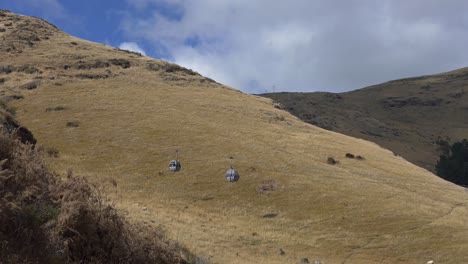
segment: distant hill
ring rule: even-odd
[[[306,257],[312,264],[315,259],[325,263],[425,263],[433,258],[438,263],[468,263],[468,218],[467,193],[464,188],[445,181],[374,143],[333,132],[305,123],[277,106],[271,99],[246,94],[208,79],[193,71],[177,65],[73,37],[40,19],[0,11],[0,98],[7,101],[7,107],[16,110],[16,117],[51,154],[47,159],[50,168],[65,178],[70,167],[76,175],[84,175],[89,182],[106,185],[106,194],[130,221],[149,228],[167,230],[167,238],[177,240],[200,257],[201,263],[296,263]],[[225,178],[230,156],[241,177],[238,182],[228,183]],[[183,168],[175,174],[168,171],[168,162],[176,156],[176,149]]]
[[[286,110],[308,123],[351,136],[371,141],[391,150],[396,154],[401,156],[417,165],[434,172],[436,163],[439,157],[438,146],[436,142],[440,139],[454,142],[468,137],[468,67],[458,70],[432,75],[396,80],[345,93],[326,93],[322,92],[306,93],[274,93],[261,95],[272,99],[282,104]]]

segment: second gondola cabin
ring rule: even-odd
[[[232,164],[233,157],[230,157],[230,169],[227,170],[226,175],[226,180],[230,182],[235,182],[239,180],[239,175],[238,171],[233,169]]]
[[[169,164],[169,171],[174,172],[176,172],[180,170],[181,169],[181,165],[180,161],[176,160],[171,160]]]

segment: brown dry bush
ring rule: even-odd
[[[110,67],[110,65],[108,62],[104,61],[97,59],[99,60],[96,60],[91,62],[79,61],[76,65],[72,66],[76,69],[81,70],[88,70],[92,69],[105,68]]]
[[[16,115],[16,108],[8,106],[5,101],[7,100],[3,99],[0,99],[0,109],[2,109],[8,113],[8,114],[13,116]]]
[[[62,111],[66,109],[65,107],[61,106],[56,106],[58,107],[54,107],[46,108],[46,112],[55,111]]]
[[[46,152],[49,157],[51,157],[58,158],[59,156],[59,150],[57,148],[51,147],[49,148],[47,148]]]
[[[199,75],[200,77],[200,74],[190,69],[185,68],[175,64],[169,63],[157,63],[149,62],[146,66],[145,68],[150,71],[163,71],[167,73],[183,73],[189,75]]]
[[[123,59],[110,59],[109,61],[112,65],[119,66],[125,69],[131,67],[131,65],[130,61]]]
[[[12,73],[15,69],[13,66],[9,65],[0,65],[0,73],[8,74]]]
[[[105,79],[109,77],[109,75],[107,74],[101,73],[103,74],[86,73],[81,73],[74,76],[81,79]]]
[[[18,72],[23,72],[29,74],[39,73],[40,71],[39,69],[32,65],[24,65],[17,67],[15,70]]]
[[[359,155],[355,157],[357,158],[355,159],[360,160],[365,160],[365,158]]]
[[[327,160],[327,164],[332,165],[337,165],[335,164],[340,163],[332,157],[328,157]]]
[[[31,81],[33,82],[29,82],[19,87],[20,89],[31,90],[35,89],[40,85],[40,81]]]
[[[265,180],[256,186],[256,192],[260,194],[267,194],[274,191],[278,189],[279,187],[277,182],[273,180]]]
[[[8,132],[14,134],[24,143],[28,142],[32,144],[36,144],[36,140],[31,132],[27,129],[23,127],[21,127],[19,123],[15,120],[13,116],[8,109],[7,105],[3,104],[4,105],[0,104],[0,129],[3,129],[2,128]],[[7,109],[3,108],[6,107]]]
[[[62,179],[49,171],[41,155],[41,148],[33,148],[32,145],[24,144],[4,131],[0,131],[0,260],[10,263],[185,263],[179,255],[179,249],[176,244],[166,241],[161,233],[146,227],[137,227],[128,223],[110,203],[100,188],[89,183],[82,177],[76,177],[70,172],[67,179]]]
[[[67,127],[79,127],[80,123],[79,121],[68,121],[66,124]]]
[[[113,49],[119,51],[124,52],[130,54],[136,55],[141,57],[142,56],[143,56],[141,53],[127,50],[116,48]]]

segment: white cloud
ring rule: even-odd
[[[152,5],[169,4],[180,4],[180,3],[185,0],[125,0],[127,3],[135,8],[140,9],[140,10],[143,9],[147,8]]]
[[[133,42],[124,42],[119,45],[120,50],[121,49],[136,52],[143,54],[141,55],[146,55],[146,53],[137,43]]]
[[[69,15],[65,7],[57,0],[23,0],[21,1],[15,1],[12,3],[17,9],[27,11],[33,9],[37,10],[43,13],[45,19],[54,18],[62,19],[66,19]]]
[[[313,91],[317,90],[340,91],[353,89],[393,79],[439,72],[461,67],[468,63],[468,53],[463,52],[468,43],[468,35],[464,34],[468,24],[464,10],[468,9],[468,2],[462,1],[443,2],[434,0],[415,0],[408,2],[384,0],[378,2],[369,0],[353,1],[326,0],[320,1],[299,0],[283,1],[257,0],[126,0],[136,11],[145,8],[145,16],[126,17],[121,27],[128,37],[149,42],[166,57],[216,80],[248,92],[262,92],[266,90],[287,91]],[[179,17],[174,17],[161,6],[173,7]]]

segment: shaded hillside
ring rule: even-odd
[[[462,69],[441,74],[396,80],[346,93],[279,93],[262,95],[281,103],[285,109],[306,122],[347,135],[372,141],[400,155],[411,162],[431,171],[435,171],[435,165],[440,155],[437,143],[438,139],[458,141],[468,136],[468,68]]]
[[[127,211],[129,221],[143,222],[155,228],[161,225],[168,230],[168,236],[182,242],[190,249],[214,263],[297,263],[304,258],[330,263],[424,263],[431,259],[441,263],[466,263],[468,246],[468,219],[467,193],[465,189],[445,181],[370,142],[329,131],[307,124],[283,110],[275,108],[272,100],[243,93],[215,82],[189,70],[176,65],[75,38],[57,30],[41,20],[2,12],[0,27],[6,29],[0,35],[2,45],[15,47],[1,52],[2,64],[10,70],[0,74],[5,80],[0,87],[0,96],[16,96],[8,105],[16,108],[17,118],[33,132],[39,143],[55,148],[60,154],[49,159],[54,169],[65,176],[70,166],[77,174],[86,176],[90,182],[112,180],[117,184],[111,195],[119,208]],[[15,46],[18,27],[43,29],[30,44]],[[240,182],[228,183],[224,177],[229,165],[229,157],[233,157],[233,167],[240,172]],[[182,165],[181,172],[169,173],[167,167],[177,148]],[[346,153],[361,155],[363,159],[345,158]]]

